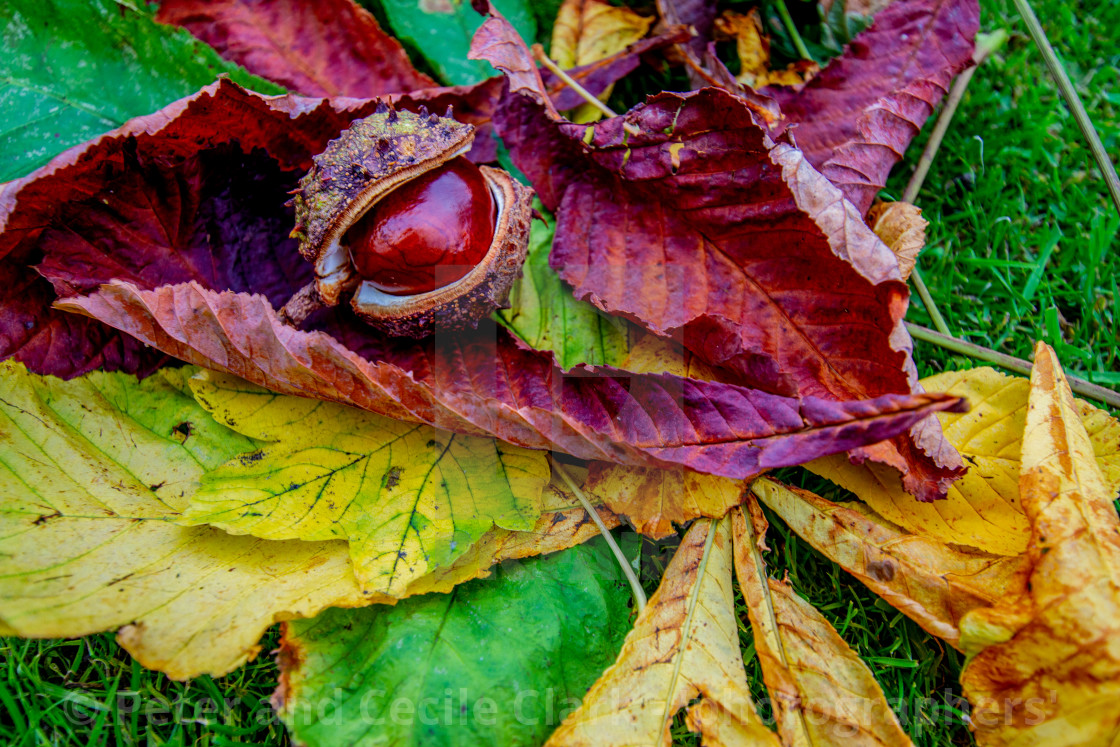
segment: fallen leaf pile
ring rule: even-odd
[[[969,65],[980,16],[975,0],[902,0],[868,5],[869,25],[832,59],[775,61],[760,11],[697,1],[634,9],[594,0],[550,4],[381,0],[376,15],[350,0],[164,0],[157,8],[84,0],[59,19],[22,0],[0,9],[13,49],[4,74],[23,96],[3,104],[18,126],[5,138],[0,210],[0,634],[42,639],[110,631],[141,664],[179,679],[229,673],[257,655],[266,628],[284,622],[275,709],[299,744],[671,744],[673,728],[695,732],[703,745],[909,744],[905,730],[860,654],[768,564],[769,514],[923,628],[969,656],[961,678],[979,744],[1111,744],[1120,729],[1120,527],[1111,501],[1120,486],[1120,423],[1071,395],[1053,352],[1040,344],[1031,382],[982,368],[919,379],[906,326],[909,275],[925,237],[918,206],[872,201],[956,75]],[[505,307],[469,331],[404,340],[374,331],[343,305],[318,311],[298,328],[278,312],[315,277],[298,250],[290,198],[317,155],[354,122],[392,105],[394,111],[443,112],[476,129],[469,160],[502,164],[537,193],[527,261]],[[683,536],[655,594],[632,612],[626,582],[642,553],[633,533],[617,547],[600,534],[623,523],[652,539]],[[859,499],[837,504],[766,474],[801,464]],[[759,712],[739,634],[752,638],[769,704]],[[821,18],[846,30],[860,19],[836,3]],[[636,81],[679,80],[685,90],[632,90]],[[540,38],[559,67],[538,68]],[[606,114],[617,100],[639,101],[620,115]]]

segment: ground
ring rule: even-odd
[[[919,267],[953,333],[978,344],[1027,359],[1036,338],[1053,344],[1069,371],[1107,386],[1120,384],[1117,356],[1118,258],[1115,237],[1120,221],[1091,157],[1010,0],[982,0],[982,29],[1006,28],[1013,33],[1010,42],[976,74],[917,201],[930,222],[929,241]],[[276,645],[275,628],[263,642],[263,656],[228,677],[177,683],[141,668],[105,634],[74,641],[0,639],[0,743],[12,745],[168,744],[172,745],[287,744],[287,736],[266,705],[278,675],[268,651]],[[870,665],[916,745],[968,744],[972,740],[958,710],[960,656],[873,595],[774,520],[769,560],[778,575],[787,571],[795,588],[821,610]],[[1120,5],[1112,0],[1035,0],[1035,9],[1088,108],[1108,152],[1118,151],[1120,96]],[[978,365],[973,361],[918,342],[915,354],[922,375]],[[888,184],[889,195],[900,196],[927,137],[932,119]],[[842,493],[796,469],[782,476],[835,499]],[[754,660],[744,611],[741,632],[749,671],[761,698],[760,670]],[[929,317],[916,298],[908,318],[929,327]],[[147,716],[129,707],[140,700],[163,706]],[[694,743],[680,722],[673,728],[680,744]],[[91,723],[75,723],[74,715],[95,714]],[[652,592],[657,580],[650,573],[646,584]]]

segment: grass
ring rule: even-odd
[[[1120,257],[1115,253],[1119,218],[1088,150],[1009,0],[984,0],[983,28],[1005,27],[1016,35],[976,73],[917,201],[931,224],[920,267],[934,300],[955,336],[1022,358],[1029,358],[1036,339],[1051,343],[1069,372],[1105,386],[1120,386],[1120,361],[1117,356]],[[1075,5],[1047,0],[1034,6],[1090,113],[1108,152],[1116,153],[1120,131],[1120,57],[1112,30],[1120,20],[1120,6],[1108,0],[1093,0]],[[923,374],[974,365],[968,360],[921,342],[914,353]],[[928,127],[892,176],[886,192],[900,196],[928,134]],[[929,316],[915,297],[908,319],[930,327]]]
[[[918,200],[930,222],[928,246],[920,265],[935,300],[956,336],[1026,359],[1036,338],[1051,343],[1069,370],[1103,385],[1120,385],[1120,362],[1117,358],[1118,259],[1116,235],[1120,223],[1089,153],[1008,0],[983,0],[982,28],[1016,31],[1010,43],[976,74]],[[165,745],[287,744],[287,736],[265,704],[278,675],[268,652],[277,642],[274,630],[263,643],[265,655],[226,678],[177,683],[141,668],[105,634],[74,641],[0,639],[0,743],[7,745]],[[796,590],[818,607],[868,663],[918,745],[968,744],[972,740],[957,708],[960,657],[861,586],[772,518],[769,561],[776,576],[787,572]],[[1108,151],[1117,152],[1120,132],[1120,46],[1112,29],[1120,28],[1120,4],[1107,0],[1070,4],[1060,0],[1037,0],[1034,7],[1078,88]],[[920,342],[914,352],[922,374],[974,366],[976,362]],[[891,179],[886,193],[899,196],[928,135],[928,126]],[[756,696],[765,695],[742,608],[741,640]],[[838,491],[798,469],[783,476],[834,499]],[[656,568],[668,560],[670,547],[662,545],[642,580],[650,593],[657,587]],[[929,326],[929,317],[916,299],[908,318]],[[678,744],[697,743],[678,720],[673,732]],[[142,696],[147,714],[129,707],[138,700]]]

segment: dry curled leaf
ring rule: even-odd
[[[994,604],[1020,585],[1023,566],[1021,559],[998,556],[948,545],[926,536],[910,534],[857,504],[835,504],[807,491],[785,486],[764,476],[754,482],[752,490],[759,500],[781,517],[792,530],[930,633],[960,649],[960,620],[967,612]]]
[[[699,517],[719,518],[740,502],[743,487],[740,481],[699,473],[689,470],[669,470],[631,467],[601,462],[592,463],[586,490],[599,497],[612,512],[628,518],[637,532],[656,539],[667,537],[675,532],[673,524],[681,524]]]
[[[759,719],[749,692],[739,645],[732,588],[732,545],[729,519],[698,521],[692,526],[667,568],[661,584],[627,636],[617,660],[588,691],[580,708],[565,719],[546,744],[552,747],[564,745],[669,745],[673,716],[696,696],[711,704],[707,712],[701,711],[701,721],[735,731],[755,744],[778,745],[778,741]]]
[[[768,524],[754,498],[749,499],[745,512],[741,507],[732,513],[735,571],[746,604],[757,652],[783,744],[801,746],[837,744],[879,745],[886,747],[911,744],[869,668],[813,606],[796,594],[788,582],[769,578],[762,554]]]
[[[901,275],[905,281],[909,278],[916,264],[918,256],[925,245],[928,222],[923,218],[921,209],[909,203],[903,202],[883,202],[872,206],[867,216],[867,222],[879,237],[891,250],[897,258]]]
[[[1053,350],[1043,343],[1037,344],[1023,441],[1020,498],[1032,532],[1026,555],[1028,575],[1018,594],[1008,595],[993,609],[979,611],[961,621],[966,650],[977,651],[960,675],[964,691],[973,706],[971,721],[979,745],[1112,745],[1120,732],[1120,518],[1095,458],[1093,446],[1081,422],[1077,406]]]

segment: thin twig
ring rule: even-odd
[[[906,325],[912,337],[972,358],[997,365],[1006,369],[1025,376],[1029,376],[1033,366],[1029,361],[1017,358],[908,322]],[[1098,401],[1120,408],[1120,393],[1071,375],[1066,375],[1072,391]]]
[[[787,32],[790,36],[797,51],[801,58],[810,61],[814,60],[808,51],[794,23],[784,0],[775,0],[779,15]]]
[[[605,117],[612,118],[618,116],[612,109],[585,89],[575,79],[570,76],[545,54],[541,46],[534,43],[532,51],[537,60],[581,97],[588,103],[599,110]],[[623,129],[632,136],[640,134],[640,129],[629,123],[623,123]]]
[[[902,197],[903,201],[914,204],[958,106],[978,66],[1007,40],[1008,33],[1001,29],[989,34],[978,34],[973,57],[974,65],[959,75],[954,82],[929,139]],[[943,334],[951,335],[950,330],[925,283],[919,268],[915,266],[911,274],[911,279],[936,329]]]
[[[1053,49],[1028,0],[1014,0],[1016,6],[1024,20],[1034,42],[1039,49],[1057,85],[1089,146],[1093,156],[1103,176],[1117,210],[1120,211],[1120,178],[1099,137],[1086,110],[1069,77]]]
[[[944,318],[932,297],[916,264],[911,271],[910,279],[913,283],[934,326],[941,334],[952,336]]]
[[[554,469],[573,492],[585,510],[596,524],[611,549],[623,572],[630,584],[639,615],[647,604],[647,598],[633,569],[596,510],[576,483],[559,462],[551,460]]]

